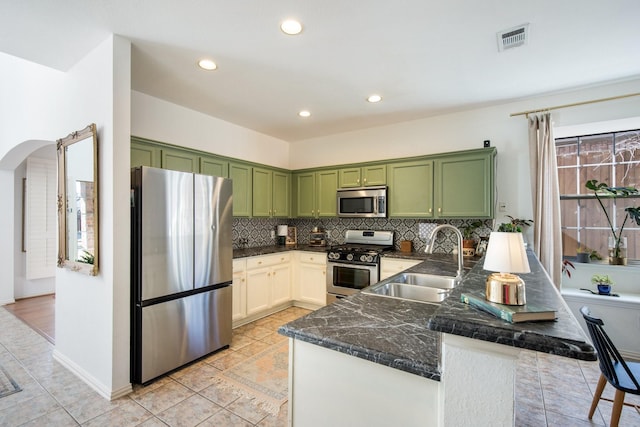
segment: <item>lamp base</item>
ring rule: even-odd
[[[486,284],[486,299],[491,302],[508,305],[526,305],[525,287],[525,283],[519,276],[508,273],[492,273],[487,277]]]

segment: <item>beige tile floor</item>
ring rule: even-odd
[[[306,313],[302,308],[290,308],[235,330],[231,347],[161,379],[146,387],[136,386],[131,394],[111,402],[107,401],[52,359],[53,346],[6,310],[0,308],[0,362],[24,390],[0,399],[0,426],[7,426],[239,426],[285,426],[287,422],[287,404],[283,405],[277,417],[263,411],[249,399],[219,389],[207,379],[220,370],[238,363],[285,338],[275,332],[279,326]],[[609,424],[611,405],[602,401],[593,420],[589,421],[586,416],[599,373],[597,364],[532,352],[523,351],[518,366],[516,392],[516,426],[588,426]],[[640,414],[625,406],[620,426],[640,426]],[[605,392],[610,398],[613,394],[609,385]],[[637,396],[629,396],[627,400],[632,400]]]

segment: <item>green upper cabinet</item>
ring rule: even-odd
[[[391,217],[404,218],[433,218],[433,160],[420,160],[395,163],[388,165],[388,193],[387,197],[388,215]]]
[[[143,166],[156,167],[161,167],[161,149],[156,146],[142,142],[132,138],[131,143],[130,157],[131,167]]]
[[[199,159],[199,173],[207,175],[217,176],[222,177],[228,177],[229,163],[225,160],[212,156],[200,156]]]
[[[316,186],[315,182],[316,172],[304,172],[302,173],[294,173],[293,180],[294,215],[298,217],[315,217],[316,193]]]
[[[163,169],[167,169],[186,172],[199,173],[200,168],[199,161],[199,156],[193,152],[186,150],[182,150],[166,148],[161,148],[161,166]]]
[[[437,159],[435,163],[434,175],[435,187],[435,205],[437,209],[437,216],[441,218],[493,218],[494,159],[495,153],[494,148],[471,153],[455,154]]]
[[[275,217],[289,217],[291,214],[291,173],[279,171],[273,171],[272,201],[273,215]]]
[[[316,173],[316,180],[317,184],[316,189],[316,217],[333,217],[337,216],[337,201],[338,175],[337,170],[326,170],[317,172]]]
[[[386,180],[386,165],[372,165],[368,166],[339,169],[339,188],[345,188],[386,185],[387,181]]]
[[[336,206],[336,191],[338,187],[338,170],[323,170],[325,171],[295,173],[293,176],[293,205],[295,210],[294,215],[298,217],[316,218],[321,217],[334,217],[337,215]]]
[[[272,171],[258,168],[253,168],[253,200],[252,215],[255,217],[270,217],[272,213]]]
[[[288,217],[290,213],[289,205],[290,199],[290,175],[289,173],[259,168],[253,168],[253,206],[252,211],[254,217]]]
[[[241,163],[229,162],[229,178],[232,179],[233,185],[233,216],[240,217],[250,217],[252,213],[252,167],[249,165]]]

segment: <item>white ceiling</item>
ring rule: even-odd
[[[585,86],[640,76],[640,0],[394,0],[98,0],[2,0],[0,7],[0,51],[64,71],[69,69],[112,32],[132,39],[132,89],[139,91],[290,142],[309,138],[399,122]],[[496,32],[529,22],[529,44],[500,53],[497,49]],[[285,36],[279,29],[279,23],[290,16],[301,20],[304,30],[299,36]],[[201,56],[210,56],[219,65],[215,72],[203,72],[194,65]],[[364,99],[373,92],[383,96],[383,102],[369,105]],[[305,120],[296,115],[300,109],[309,109],[313,115]]]

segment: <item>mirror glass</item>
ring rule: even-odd
[[[58,266],[95,275],[98,271],[98,219],[97,136],[95,123],[80,131],[74,132],[65,138],[58,140],[58,166],[59,171],[58,186],[59,251]]]

